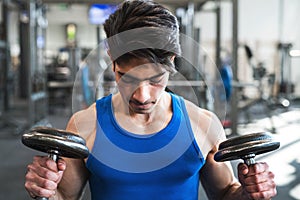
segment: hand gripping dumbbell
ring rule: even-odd
[[[50,158],[57,162],[60,156],[65,157],[79,159],[84,159],[89,155],[89,151],[83,138],[73,133],[53,128],[43,127],[37,127],[22,135],[22,142],[24,145],[33,149],[47,153]],[[49,198],[42,197],[38,197],[35,199],[42,200],[46,200]]]
[[[256,163],[254,157],[257,155],[269,152],[278,149],[280,146],[280,142],[275,140],[271,133],[265,132],[261,132],[257,133],[253,133],[241,136],[234,137],[227,140],[219,144],[219,148],[215,155],[214,154],[214,159],[219,162],[234,160],[239,159],[243,159],[245,164],[249,165],[248,166]]]

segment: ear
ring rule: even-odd
[[[115,60],[114,62],[111,56],[111,54],[109,50],[107,50],[107,53],[110,58],[110,59],[112,62],[112,69],[114,73],[115,71],[115,63],[116,65]]]
[[[112,68],[113,72],[115,72],[116,64],[117,63],[113,61],[112,64]]]
[[[170,61],[173,62],[176,56],[174,54],[172,57],[171,55]]]
[[[107,50],[107,53],[110,58],[111,61],[113,61],[110,51],[111,50]]]

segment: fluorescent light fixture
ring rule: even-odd
[[[300,50],[291,50],[289,53],[291,57],[300,57]]]

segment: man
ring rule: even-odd
[[[172,200],[198,200],[198,187],[200,181],[209,198],[214,200],[221,199],[241,200],[252,199],[270,199],[276,195],[276,187],[274,181],[274,174],[269,171],[267,163],[259,163],[248,167],[244,164],[238,165],[238,174],[239,182],[235,179],[229,163],[216,163],[213,157],[217,150],[218,144],[226,139],[222,126],[214,114],[197,106],[183,98],[165,91],[170,74],[174,74],[175,68],[173,63],[175,56],[180,55],[180,48],[178,40],[179,30],[176,18],[165,7],[150,1],[135,0],[124,2],[114,14],[105,22],[104,26],[108,39],[108,53],[111,57],[113,69],[118,87],[118,93],[100,99],[87,109],[74,114],[68,124],[66,130],[79,134],[86,139],[90,154],[86,160],[80,160],[63,158],[56,163],[46,157],[34,157],[33,163],[28,166],[25,187],[32,198],[40,196],[56,199],[81,199],[86,183],[89,181],[92,199],[97,200],[157,199]]]

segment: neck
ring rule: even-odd
[[[151,112],[142,114],[138,113],[128,112],[128,106],[120,101],[120,97],[116,96],[115,100],[113,100],[113,104],[115,116],[120,126],[121,126],[125,129],[138,134],[151,134],[157,132],[162,129],[166,127],[170,120],[172,116],[171,98],[169,94],[165,93],[158,101],[156,106]]]

